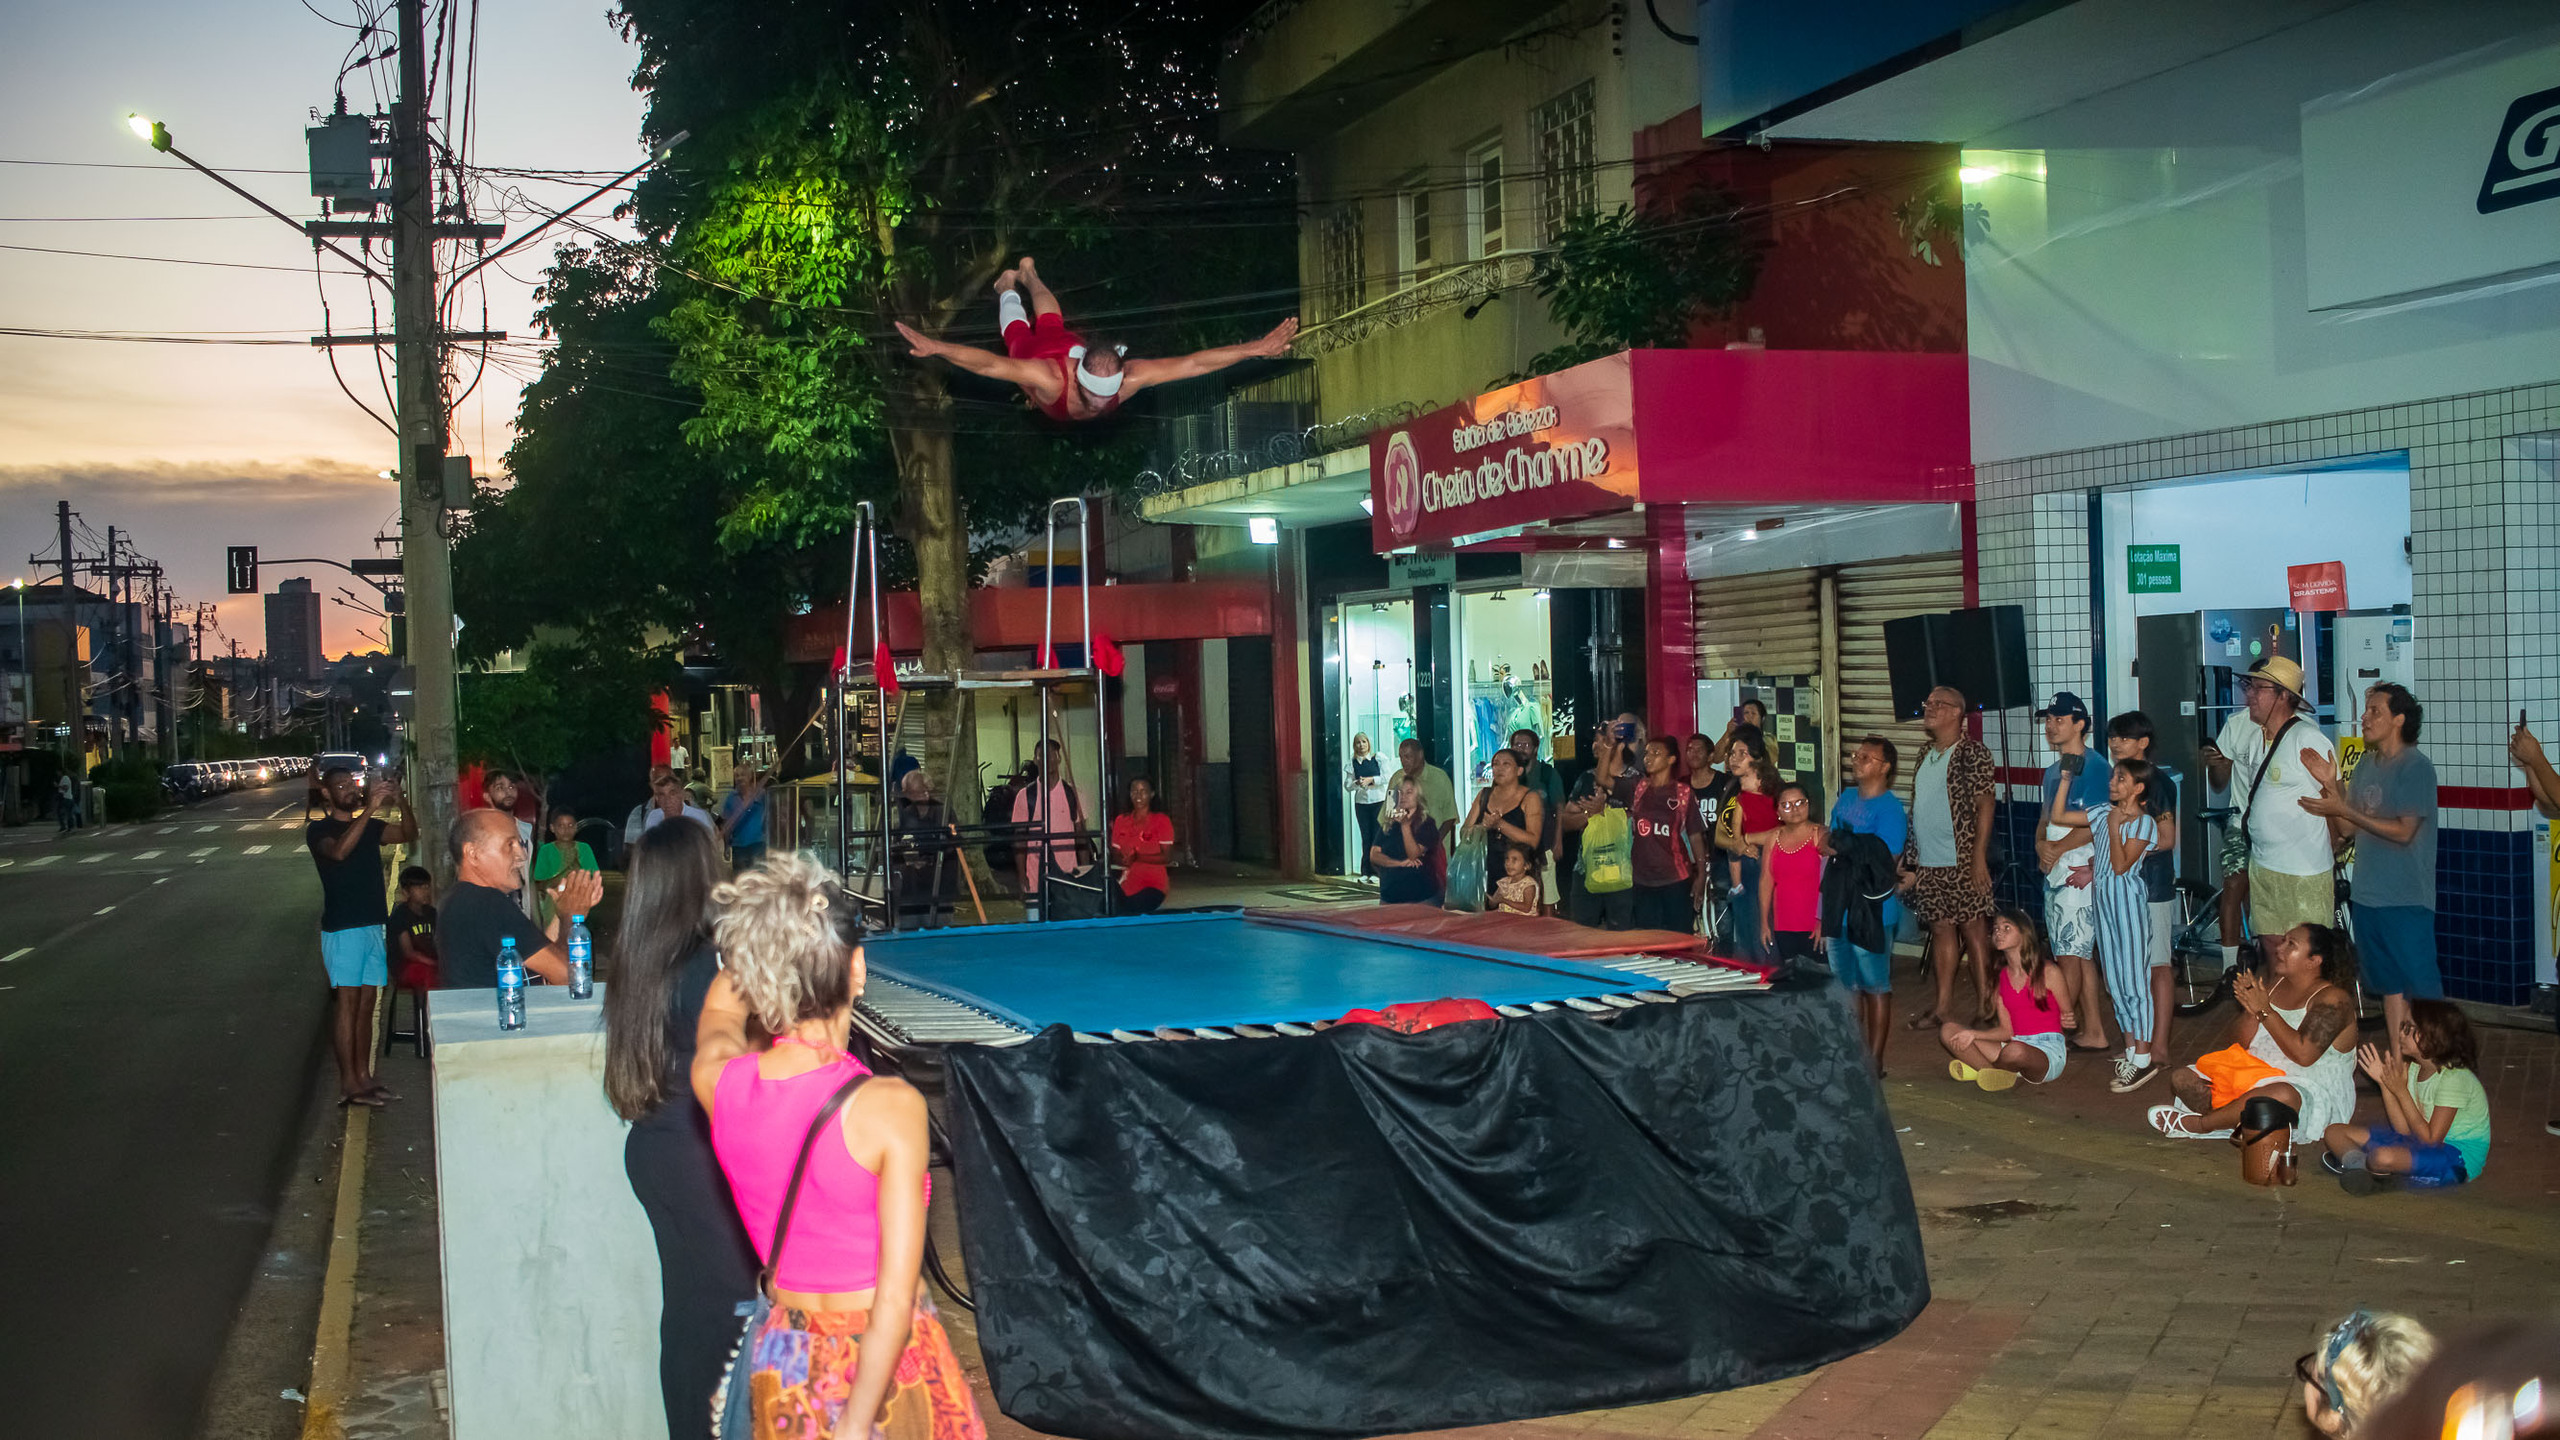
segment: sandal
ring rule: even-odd
[[[2177,1104],[2164,1104],[2151,1107],[2146,1113],[2146,1120],[2157,1133],[2170,1138],[2203,1138],[2202,1133],[2186,1128],[2185,1120],[2193,1114]]]
[[[1998,1093],[2011,1089],[2019,1083],[2020,1077],[2016,1072],[1994,1068],[1978,1070],[1975,1083],[1985,1092]]]
[[[340,1108],[359,1106],[376,1109],[383,1108],[386,1102],[369,1091],[342,1096],[338,1104]]]
[[[1934,1029],[1946,1023],[1935,1010],[1924,1010],[1909,1017],[1906,1022],[1906,1028],[1913,1031],[1924,1031]]]
[[[1958,1059],[1951,1059],[1948,1063],[1948,1072],[1951,1078],[1961,1083],[1975,1083],[1982,1072]]]

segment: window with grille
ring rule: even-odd
[[[1409,179],[1405,192],[1399,195],[1397,226],[1399,284],[1410,285],[1425,277],[1433,267],[1432,232],[1432,198],[1427,175],[1418,175]]]
[[[1468,227],[1471,253],[1479,257],[1497,254],[1505,248],[1503,197],[1503,154],[1499,143],[1480,148],[1469,155],[1467,161]]]
[[[1359,205],[1343,205],[1327,213],[1319,224],[1317,239],[1320,312],[1328,317],[1339,316],[1365,303],[1362,218]]]
[[[1531,125],[1541,172],[1538,205],[1541,237],[1551,244],[1567,219],[1594,209],[1597,203],[1593,84],[1585,80],[1532,112]]]

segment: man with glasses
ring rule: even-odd
[[[1988,924],[1993,908],[1989,855],[1995,783],[1994,765],[1988,749],[1965,732],[1966,698],[1957,689],[1941,686],[1928,693],[1921,715],[1930,740],[1917,763],[1910,831],[1903,852],[1904,887],[1910,892],[1914,911],[1929,930],[1930,953],[1936,979],[1935,1005],[1906,1022],[1914,1030],[1935,1030],[1950,1007],[1959,950],[1970,957],[1977,998],[1976,1024],[1993,1021]]]
[[[497,959],[505,940],[512,937],[530,975],[554,984],[568,983],[568,957],[559,937],[571,917],[591,913],[602,894],[601,872],[569,869],[547,887],[553,918],[539,927],[516,906],[507,893],[525,867],[524,845],[507,814],[486,809],[467,812],[454,824],[449,843],[457,881],[448,890],[438,913],[439,989],[495,989]]]
[[[2246,704],[2203,753],[2216,784],[2228,785],[2235,813],[2224,853],[2225,873],[2243,872],[2241,901],[2233,902],[2226,882],[2224,953],[2226,970],[2238,965],[2236,921],[2244,902],[2251,932],[2261,938],[2279,936],[2299,925],[2335,925],[2334,847],[2327,821],[2302,803],[2320,798],[2319,774],[2335,767],[2335,746],[2310,718],[2300,665],[2280,654],[2260,661],[2240,681]]]

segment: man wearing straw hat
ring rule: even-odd
[[[2319,776],[2334,770],[2335,746],[2312,719],[2299,664],[2279,654],[2264,659],[2243,678],[2248,713],[2256,728],[2255,754],[2234,755],[2230,784],[2248,846],[2249,916],[2252,932],[2263,941],[2303,924],[2334,925],[2336,909],[2333,841],[2325,819],[2304,806],[2322,795]]]

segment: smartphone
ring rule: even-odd
[[[2074,776],[2081,774],[2085,768],[2086,755],[2079,753],[2066,753],[2058,756],[2058,764],[2063,774]]]
[[[1612,732],[1616,739],[1623,743],[1633,741],[1636,735],[1636,726],[1629,722],[1619,722],[1613,728]]]

